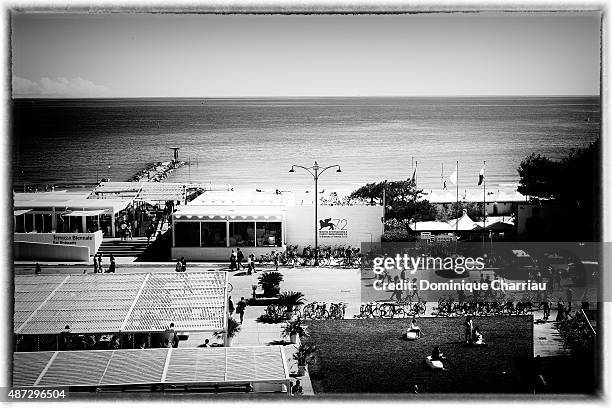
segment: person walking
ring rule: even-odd
[[[115,259],[113,255],[111,253],[110,258],[110,264],[107,272],[110,273],[115,273],[116,268]]]
[[[98,256],[98,263],[99,273],[103,273],[104,271],[102,261],[102,255],[99,251]]]
[[[568,310],[571,310],[572,304],[573,295],[573,291],[572,289],[568,287],[566,291],[567,300],[568,306]]]
[[[182,257],[180,258],[181,268],[181,272],[186,272],[186,265],[187,263],[184,257]]]
[[[463,323],[465,335],[465,341],[468,345],[469,344],[471,343],[474,331],[474,324],[471,316],[467,316],[465,322]]]
[[[175,267],[175,271],[177,272],[181,272],[182,270],[182,265],[180,259],[177,259],[177,261]]]
[[[245,300],[244,297],[241,297],[241,299],[238,303],[236,310],[240,317],[240,321],[241,325],[243,323],[244,313],[247,305]]]
[[[125,221],[123,220],[122,220],[120,225],[120,229],[121,241],[123,241],[126,239],[127,235],[127,225]]]
[[[229,296],[228,301],[228,308],[229,316],[231,317],[233,314],[235,309],[234,306],[231,296]]]
[[[550,303],[547,297],[545,297],[541,304],[542,305],[543,313],[543,318],[544,320],[548,320],[550,316]]]
[[[233,249],[230,256],[230,265],[229,267],[230,271],[237,270],[237,264],[236,260],[237,260],[236,254]]]
[[[243,267],[242,262],[244,259],[244,255],[240,248],[237,248],[237,270],[244,269],[244,265]]]
[[[98,262],[96,257],[94,253],[93,260],[93,272],[94,274],[98,273],[99,268],[98,266]]]
[[[39,264],[40,263],[36,263],[35,270],[34,269],[34,274],[37,275],[41,273],[41,268]]]
[[[555,320],[558,322],[563,321],[565,318],[565,308],[563,302],[561,298],[560,297],[557,303],[557,315]]]
[[[279,263],[279,254],[276,250],[273,255],[273,260],[275,268],[275,271],[278,271]]]
[[[248,263],[247,274],[250,275],[255,272],[255,259],[253,254],[251,254],[250,256],[249,254]]]

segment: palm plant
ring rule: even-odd
[[[292,336],[299,335],[300,337],[304,337],[309,335],[306,327],[302,325],[303,321],[301,319],[297,319],[292,321],[287,322],[283,328],[282,333],[283,336]]]
[[[294,307],[302,305],[306,302],[303,293],[291,291],[287,291],[280,294],[278,299],[281,306],[286,306],[288,314],[292,312]]]
[[[274,271],[270,271],[262,274],[258,279],[259,284],[261,285],[264,291],[264,297],[273,297],[277,295],[280,290],[279,285],[283,280],[283,276],[280,272]]]
[[[310,358],[315,351],[315,347],[311,344],[306,343],[302,343],[296,350],[294,354],[294,357],[299,367],[300,366],[305,366],[309,362]]]
[[[239,333],[241,329],[241,325],[232,317],[229,317],[228,320],[227,331],[220,331],[214,332],[214,336],[219,339],[223,338],[223,334],[226,333],[228,339],[235,337],[235,335]]]

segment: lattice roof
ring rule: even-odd
[[[256,346],[250,347],[178,348],[75,351],[39,352],[13,352],[13,387],[101,386],[163,384],[214,384],[252,382],[284,382],[290,378],[282,346]]]
[[[172,321],[177,331],[214,331],[223,329],[226,303],[226,272],[162,272],[141,274],[112,274],[15,276],[14,330],[16,334],[47,334],[60,333],[67,324],[73,333],[150,332],[164,331]]]

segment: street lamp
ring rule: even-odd
[[[315,211],[314,216],[315,251],[315,259],[314,266],[318,266],[318,223],[318,179],[321,174],[325,171],[331,168],[337,167],[336,172],[340,173],[341,169],[339,165],[333,165],[321,168],[315,160],[313,167],[306,167],[298,165],[293,165],[289,171],[291,173],[295,172],[294,167],[303,169],[310,173],[313,177],[315,186],[315,194],[314,207]]]

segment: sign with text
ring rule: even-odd
[[[319,219],[319,231],[318,229],[319,238],[348,238],[348,231],[347,227],[348,223],[347,219],[343,218],[327,218],[323,219]]]

